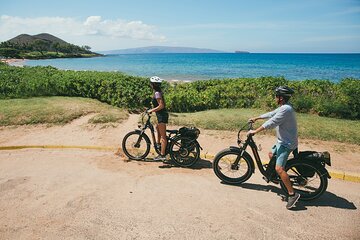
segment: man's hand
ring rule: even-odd
[[[259,119],[255,118],[250,118],[248,121],[249,122],[254,123]]]

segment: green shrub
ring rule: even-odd
[[[360,119],[360,79],[345,79],[338,83],[322,80],[289,81],[282,77],[262,77],[260,78],[246,78],[194,81],[196,82],[174,84],[164,83],[165,100],[167,108],[173,112],[190,112],[224,108],[253,108],[272,109],[276,107],[274,99],[274,89],[280,85],[288,85],[296,90],[291,102],[298,112],[311,113],[339,118]],[[115,106],[119,106],[131,109],[141,109],[149,104],[152,92],[147,78],[130,76],[117,72],[73,71],[59,70],[53,67],[13,67],[2,64],[0,68],[0,98],[21,98],[39,96],[77,96],[97,99]]]

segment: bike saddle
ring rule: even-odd
[[[178,132],[178,130],[166,130],[166,132],[173,134],[177,134]]]

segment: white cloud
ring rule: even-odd
[[[12,16],[2,15],[0,18],[0,36],[7,38],[7,39],[0,39],[1,40],[6,40],[17,35],[22,33],[35,34],[45,32],[56,35],[79,36],[86,36],[93,35],[117,38],[123,38],[139,40],[146,40],[162,42],[166,40],[165,36],[156,33],[156,29],[154,26],[148,25],[140,21],[128,21],[120,19],[112,20],[104,20],[99,16],[90,16],[83,21],[75,18],[53,17],[24,18]]]

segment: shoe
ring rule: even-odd
[[[289,195],[288,200],[286,207],[288,209],[289,209],[293,208],[299,199],[300,198],[300,194],[298,193],[293,194],[295,195]]]
[[[164,161],[162,162],[166,161],[166,156],[158,155],[158,156],[154,158],[154,161]]]

